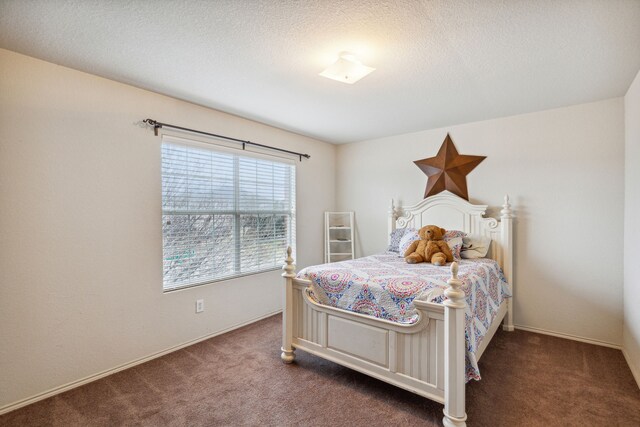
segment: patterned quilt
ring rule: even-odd
[[[396,253],[388,252],[352,260],[309,267],[298,272],[298,277],[311,280],[313,293],[319,303],[400,323],[410,324],[416,322],[418,318],[417,310],[413,304],[414,299],[429,301],[439,303],[446,299],[443,293],[447,286],[447,280],[451,277],[450,265],[440,267],[425,263],[409,265]],[[465,293],[467,305],[465,316],[466,362],[466,380],[480,380],[480,374],[477,363],[476,352],[496,315],[502,302],[510,296],[508,284],[499,265],[493,260],[484,258],[459,261],[459,279],[463,281],[462,289]]]

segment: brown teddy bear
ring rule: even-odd
[[[428,225],[421,228],[418,233],[421,239],[413,242],[405,252],[404,256],[407,263],[414,264],[424,262],[430,262],[436,265],[441,266],[448,262],[453,261],[453,256],[448,245],[443,239],[446,230],[434,225]]]

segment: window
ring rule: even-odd
[[[211,145],[192,143],[164,135],[162,148],[163,290],[170,290],[248,274],[281,268],[287,246],[295,246],[295,165],[284,160],[269,160],[263,157],[253,157],[244,151],[242,156]]]

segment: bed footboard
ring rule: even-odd
[[[419,321],[410,325],[400,324],[319,304],[311,296],[310,281],[302,279],[297,279],[289,247],[284,268],[285,288],[283,306],[283,338],[281,359],[286,363],[294,362],[294,349],[300,349],[410,391],[427,398],[445,404],[444,426],[465,426],[465,389],[464,294],[458,287],[462,284],[457,278],[457,263],[452,264],[452,274],[446,294],[449,299],[444,305],[420,301],[413,301],[419,313]]]

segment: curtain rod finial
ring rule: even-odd
[[[155,136],[158,136],[158,129],[163,126],[160,124],[155,120],[148,118],[146,119],[144,119],[143,122],[151,126],[153,126]]]

